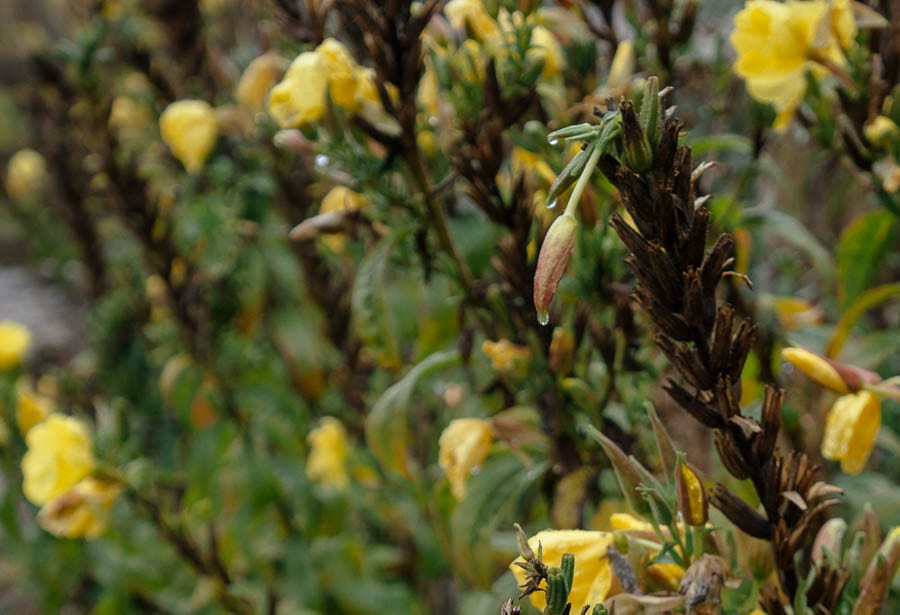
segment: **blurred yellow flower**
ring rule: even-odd
[[[334,103],[344,108],[351,110],[355,107],[357,87],[360,75],[359,68],[344,45],[335,39],[327,38],[316,48],[316,52],[324,59],[324,66],[329,82],[329,94]]]
[[[560,74],[565,65],[565,59],[561,47],[550,30],[543,26],[539,25],[533,28],[530,43],[528,54],[531,58],[541,60],[544,62],[541,74],[543,77],[548,79]]]
[[[837,38],[838,42],[842,48],[847,49],[853,46],[858,29],[853,13],[853,9],[851,0],[831,0],[830,26],[831,30]]]
[[[338,490],[343,489],[348,485],[349,479],[346,464],[349,447],[347,433],[342,423],[334,417],[324,417],[316,428],[310,431],[307,440],[311,448],[306,465],[306,475],[312,481]]]
[[[253,111],[259,111],[264,108],[266,97],[270,89],[279,79],[287,67],[287,62],[281,55],[274,51],[269,51],[253,60],[244,71],[236,87],[235,98],[243,106]]]
[[[500,34],[500,29],[497,23],[487,11],[482,0],[451,0],[444,6],[444,13],[453,28],[459,30],[464,30],[468,28],[475,37],[482,41],[496,39]]]
[[[43,183],[47,174],[46,164],[42,155],[33,149],[23,149],[16,152],[8,161],[5,186],[7,192],[12,199],[19,200],[37,191]]]
[[[201,100],[180,100],[170,104],[162,114],[159,121],[161,136],[175,156],[190,173],[200,169],[212,151],[218,136],[218,128],[215,111],[209,104]]]
[[[871,392],[863,390],[855,394],[845,395],[837,399],[827,415],[821,449],[824,458],[841,461],[841,470],[850,474],[859,474],[865,466],[873,447],[880,426],[881,412],[881,403],[879,398]]]
[[[109,128],[123,136],[130,136],[140,132],[143,128],[147,126],[149,119],[149,113],[146,107],[130,96],[120,95],[113,100],[108,121]]]
[[[324,113],[326,105],[325,97],[328,86],[328,78],[326,64],[321,55],[314,52],[303,52],[293,61],[282,81],[273,87],[270,93],[268,108],[270,114],[282,128],[296,127],[319,120]]]
[[[633,40],[627,39],[619,42],[610,66],[609,72],[605,86],[607,90],[615,90],[623,87],[628,84],[634,74],[635,66],[635,52]]]
[[[730,39],[738,55],[734,68],[735,72],[746,81],[749,93],[756,99],[773,105],[777,113],[775,128],[782,131],[786,127],[806,92],[806,70],[814,67],[814,61],[828,61],[840,66],[845,62],[837,36],[830,27],[823,28],[823,20],[830,19],[829,4],[823,0],[777,2],[773,0],[750,0],[734,19],[735,28]],[[838,11],[839,35],[847,36],[846,25]]]
[[[23,490],[27,498],[36,505],[45,505],[65,493],[90,473],[95,465],[91,438],[84,424],[76,419],[58,414],[51,414],[45,421],[31,428],[26,437],[28,449],[22,460],[23,482]]]
[[[888,145],[900,136],[900,129],[894,121],[883,115],[878,115],[875,119],[865,125],[863,129],[866,139],[874,145],[883,147]]]
[[[354,191],[344,186],[340,185],[332,188],[323,199],[320,206],[319,215],[343,211],[350,212],[359,210],[367,205],[367,198],[362,194]],[[340,252],[343,248],[346,239],[342,233],[324,234],[321,239],[333,252]]]
[[[812,380],[836,392],[845,394],[851,391],[835,367],[819,355],[803,348],[789,347],[782,351],[783,358],[792,364]]]
[[[0,321],[0,370],[6,370],[18,366],[24,359],[27,354],[31,344],[31,334],[26,327],[18,323],[6,320],[8,321]]]
[[[573,582],[569,597],[573,613],[580,613],[585,606],[590,607],[605,600],[611,590],[613,581],[613,572],[609,561],[606,556],[607,548],[613,544],[613,534],[608,532],[576,530],[544,530],[528,540],[529,545],[536,554],[540,545],[542,552],[542,561],[548,566],[559,566],[564,553],[571,553],[575,556]],[[539,591],[530,595],[531,602],[539,611],[546,607],[546,597],[544,592]],[[510,566],[519,584],[525,582],[525,571],[515,564],[524,560],[520,556]]]
[[[498,341],[485,340],[482,345],[482,352],[489,358],[494,369],[498,372],[507,374],[511,374],[515,373],[522,374],[527,370],[527,365],[531,357],[531,350],[526,346],[518,345],[505,338]]]
[[[465,499],[467,492],[467,479],[472,470],[480,465],[486,457],[493,440],[493,435],[488,422],[482,419],[474,418],[460,418],[452,421],[443,431],[439,440],[439,464],[447,476],[450,482],[453,495],[459,500]]]
[[[361,102],[378,100],[377,90],[372,79],[373,73],[357,65],[345,46],[334,38],[327,38],[314,51],[301,53],[291,64],[281,82],[271,89],[269,100],[269,112],[282,128],[298,127],[316,121],[322,117],[326,108],[326,93],[336,105],[354,112]]]
[[[81,481],[68,491],[43,507],[37,515],[38,524],[47,531],[57,536],[71,538],[83,537],[89,539],[98,538],[107,528],[110,511],[122,489],[118,483],[88,477]]]
[[[55,411],[55,404],[54,400],[35,391],[29,377],[21,377],[16,384],[16,390],[17,410],[16,414],[18,426],[21,434],[25,436],[31,428],[40,423]]]

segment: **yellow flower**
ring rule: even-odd
[[[43,507],[37,515],[37,520],[40,526],[56,536],[72,538],[82,537],[92,539],[101,535],[107,528],[110,510],[121,492],[121,487],[116,483],[88,477],[81,481],[68,491]]]
[[[55,411],[55,404],[54,400],[35,391],[29,378],[23,376],[16,384],[17,414],[17,422],[21,434],[26,435],[30,429],[44,420]]]
[[[823,358],[817,354],[801,348],[790,347],[782,350],[782,356],[808,377],[818,383],[836,392],[845,394],[851,391],[835,367]]]
[[[325,96],[328,86],[328,78],[325,60],[320,54],[313,52],[304,52],[293,61],[282,81],[271,89],[268,109],[270,114],[282,128],[296,127],[319,120],[324,113],[326,104]]]
[[[635,52],[633,40],[627,39],[619,42],[612,60],[607,78],[606,85],[606,90],[615,90],[624,87],[631,79],[634,73],[635,67]]]
[[[842,471],[851,474],[858,474],[864,468],[873,447],[880,424],[881,412],[881,403],[879,398],[871,392],[863,390],[855,394],[846,395],[837,399],[827,415],[821,451],[825,458],[840,461]]]
[[[735,72],[747,82],[748,91],[756,99],[773,105],[778,115],[775,124],[777,131],[785,128],[802,100],[806,90],[806,69],[814,68],[813,59],[822,59],[842,65],[845,61],[837,38],[830,27],[822,28],[823,20],[829,18],[829,4],[821,0],[777,2],[773,0],[750,0],[734,19],[735,28],[730,40],[737,52],[737,59],[734,65]],[[839,13],[840,33],[846,34],[845,24]]]
[[[546,27],[540,25],[533,27],[528,54],[531,58],[543,60],[544,64],[541,73],[544,78],[551,78],[560,74],[565,65],[564,55],[560,46],[553,34]]]
[[[351,190],[345,186],[335,186],[324,197],[320,206],[319,215],[342,211],[349,212],[356,211],[364,207],[367,203],[366,197],[362,194]],[[342,233],[322,235],[322,240],[332,251],[339,252],[343,249],[345,238]]]
[[[26,437],[28,449],[22,460],[23,482],[23,490],[27,498],[36,505],[45,505],[65,493],[90,473],[95,465],[91,438],[85,426],[76,419],[58,414],[51,414],[46,420],[30,429]]]
[[[877,146],[885,147],[900,136],[900,129],[894,121],[883,115],[878,115],[875,119],[865,125],[863,130],[865,136],[868,141]]]
[[[439,464],[449,479],[454,497],[460,500],[465,499],[467,492],[467,479],[472,470],[480,465],[486,457],[492,442],[493,436],[488,422],[484,420],[475,418],[464,418],[454,420],[444,429],[439,440]]]
[[[625,513],[613,513],[610,517],[610,526],[615,531],[638,533],[649,535],[643,537],[649,540],[659,540],[652,525],[631,514]],[[680,565],[673,563],[660,563],[647,566],[647,573],[668,588],[672,590],[677,590],[685,571]],[[657,550],[650,550],[649,557],[654,557],[660,552]],[[684,540],[683,525],[679,524],[679,532]]]
[[[263,110],[268,92],[284,72],[287,64],[286,60],[276,52],[270,51],[253,60],[244,71],[236,87],[235,96],[238,102],[245,107],[253,111]]]
[[[420,81],[417,93],[417,102],[422,107],[428,118],[437,117],[439,109],[440,97],[439,81],[431,61],[426,58],[424,71]]]
[[[10,159],[7,166],[6,183],[6,191],[12,199],[19,200],[37,191],[44,181],[47,173],[46,164],[42,155],[33,149],[24,149],[16,152]]]
[[[316,53],[323,58],[325,70],[329,80],[329,94],[334,103],[344,108],[351,110],[355,107],[357,88],[360,74],[357,65],[344,45],[335,39],[327,38],[316,49]]]
[[[316,428],[310,431],[306,438],[311,448],[306,465],[306,474],[309,479],[320,484],[340,490],[346,487],[349,481],[346,463],[349,448],[347,434],[343,425],[338,419],[331,417],[324,417]]]
[[[540,155],[517,146],[512,149],[510,160],[510,164],[513,176],[516,177],[521,174],[531,172],[541,178],[548,186],[554,182],[556,178],[556,174],[549,165]]]
[[[26,356],[31,344],[31,335],[28,329],[24,326],[18,323],[11,321],[0,321],[0,370],[7,370],[17,366],[21,363]]]
[[[133,98],[129,96],[122,95],[115,98],[112,104],[108,121],[108,125],[110,129],[123,135],[134,135],[138,133],[148,124],[149,114],[146,108]]]
[[[853,14],[853,10],[851,0],[832,0],[831,5],[830,27],[842,48],[848,49],[854,44],[857,31],[857,25]]]
[[[572,604],[571,613],[580,613],[585,606],[591,606],[605,600],[612,588],[613,574],[610,563],[606,555],[607,548],[613,543],[613,534],[608,532],[576,530],[545,530],[530,538],[528,542],[533,551],[537,554],[539,544],[542,550],[542,561],[548,566],[559,566],[564,553],[571,553],[575,556],[573,582],[568,601]],[[545,592],[538,591],[530,595],[531,602],[538,610],[543,610],[546,605]],[[520,556],[510,566],[519,584],[525,583],[525,571],[515,564],[523,561]]]
[[[515,344],[506,338],[496,341],[485,340],[482,345],[482,352],[489,358],[494,369],[498,372],[508,374],[516,373],[521,374],[527,370],[527,364],[531,357],[531,352],[528,347]]]
[[[159,121],[161,135],[173,154],[190,173],[200,169],[212,151],[218,136],[218,128],[215,112],[209,104],[201,100],[181,100],[170,104],[162,114]]]
[[[444,12],[449,22],[454,29],[463,30],[469,29],[474,36],[482,41],[496,39],[500,34],[500,30],[496,21],[490,16],[481,0],[451,0],[444,6]]]

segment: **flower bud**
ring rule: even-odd
[[[847,525],[846,521],[840,518],[832,518],[824,523],[817,534],[813,544],[812,553],[812,557],[814,562],[821,566],[826,560],[827,556],[831,561],[835,566],[840,562],[841,544],[847,529]]]
[[[687,464],[683,454],[679,454],[677,460],[675,474],[676,489],[678,508],[687,524],[693,526],[702,526],[706,524],[708,517],[709,498],[701,480],[696,470]]]
[[[653,162],[653,151],[645,133],[630,102],[625,102],[622,107],[622,135],[624,163],[636,172],[642,172],[648,170]]]
[[[873,558],[865,574],[860,582],[860,593],[853,610],[853,615],[874,615],[881,612],[886,600],[891,583],[900,561],[900,527],[895,527],[890,532]]]
[[[656,76],[647,77],[644,88],[640,111],[640,123],[649,144],[652,149],[656,148],[659,142],[661,134],[661,120],[659,90],[659,82]]]
[[[867,370],[854,366],[837,362],[802,348],[789,347],[782,351],[783,358],[792,364],[809,378],[826,387],[838,393],[845,394],[859,391],[865,384],[875,384],[881,381],[880,376]]]
[[[578,222],[574,215],[566,213],[562,215],[553,222],[545,237],[538,259],[534,281],[534,300],[538,321],[542,324],[547,324],[549,320],[549,308],[561,279],[564,274],[573,251]]]

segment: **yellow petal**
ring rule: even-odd
[[[822,444],[822,453],[825,458],[840,461],[842,470],[850,474],[857,474],[862,471],[873,448],[880,424],[881,412],[881,403],[877,396],[867,390],[858,393],[842,396],[834,404],[827,416]]]
[[[481,465],[487,455],[493,440],[493,435],[488,422],[482,419],[474,418],[463,418],[454,420],[444,429],[439,440],[439,463],[450,481],[452,492],[458,500],[464,499],[467,493],[466,484],[469,475],[473,469]]]
[[[310,480],[338,490],[345,488],[349,482],[346,464],[349,447],[347,433],[342,423],[334,417],[324,417],[318,426],[308,434],[307,439],[311,447],[306,466],[306,475]]]
[[[22,460],[23,482],[23,490],[27,498],[34,504],[44,505],[68,491],[91,472],[94,466],[94,460],[91,438],[85,426],[76,419],[58,414],[52,414],[43,422],[31,428],[26,437],[28,449]]]
[[[46,164],[42,155],[33,149],[24,149],[18,151],[8,160],[6,178],[6,190],[11,198],[19,200],[37,191],[44,181],[47,173]]]
[[[31,345],[31,335],[28,329],[24,326],[18,323],[11,321],[0,321],[0,370],[6,370],[18,366],[24,359]]]
[[[839,393],[845,394],[851,392],[835,368],[819,355],[801,348],[789,347],[782,351],[783,358],[788,361],[812,380]]]
[[[201,100],[181,100],[170,104],[162,114],[159,121],[161,136],[177,159],[191,172],[198,170],[203,164],[211,152],[218,136],[218,126],[215,112],[209,104]]]
[[[600,603],[607,597],[611,588],[613,575],[606,551],[613,541],[613,536],[610,532],[575,530],[544,530],[529,539],[528,544],[537,553],[540,544],[544,563],[549,566],[559,566],[564,553],[572,553],[575,557],[575,568],[572,586],[569,597],[573,613],[580,613],[583,607]],[[531,594],[530,598],[533,605],[540,610],[546,606],[545,593],[540,591]],[[524,583],[525,571],[514,563],[524,561],[519,557],[510,566],[519,584]]]
[[[322,55],[314,52],[304,52],[293,61],[282,81],[273,87],[269,95],[268,109],[270,114],[282,128],[297,127],[318,120],[324,113],[326,104],[325,97],[328,86],[327,65]]]

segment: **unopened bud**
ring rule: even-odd
[[[549,307],[556,293],[560,280],[565,272],[573,250],[578,222],[574,215],[566,213],[556,219],[551,226],[546,235],[538,259],[534,281],[534,300],[538,321],[542,324],[547,324],[549,320]]]
[[[873,558],[863,578],[860,582],[860,593],[853,610],[853,615],[875,615],[881,612],[887,598],[887,594],[900,560],[900,527],[895,527],[890,532]]]
[[[675,474],[676,489],[678,508],[687,524],[693,526],[702,526],[706,524],[708,517],[709,498],[697,471],[687,464],[683,454],[679,454],[677,460]]]
[[[630,102],[625,102],[622,107],[622,136],[624,161],[634,172],[642,172],[648,170],[653,162],[653,151],[646,135]]]
[[[840,518],[832,518],[822,525],[814,541],[812,551],[812,557],[815,562],[821,566],[829,558],[832,565],[836,567],[840,560],[841,546],[844,535],[847,529],[847,525],[846,521]]]
[[[535,555],[533,550],[529,545],[527,536],[524,531],[518,523],[515,523],[514,526],[516,530],[518,551],[522,558],[527,562],[529,562],[535,559]]]
[[[659,142],[661,133],[661,122],[659,88],[659,82],[656,76],[647,77],[644,88],[640,112],[640,124],[651,148],[655,150]]]
[[[548,571],[547,577],[546,604],[545,614],[550,615],[563,615],[568,599],[569,588],[567,586],[565,576],[562,570],[556,567],[552,567]]]
[[[872,385],[881,382],[881,377],[875,373],[855,366],[837,362],[805,349],[801,348],[789,347],[782,351],[783,358],[792,364],[809,378],[826,387],[838,393],[845,394],[857,392],[867,384]]]

